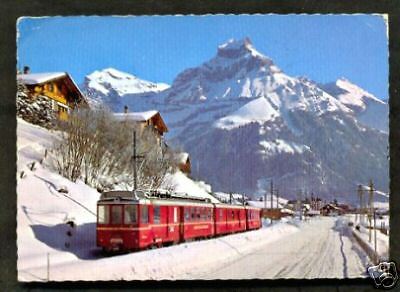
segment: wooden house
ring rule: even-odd
[[[133,125],[138,125],[140,130],[144,130],[147,127],[151,127],[154,131],[156,135],[159,145],[162,146],[163,142],[162,138],[165,132],[168,132],[168,129],[163,119],[158,111],[152,110],[153,111],[137,112],[129,112],[125,111],[124,113],[115,113],[114,118],[118,121],[129,123]]]
[[[79,106],[88,107],[88,103],[79,88],[68,73],[64,72],[40,73],[36,73],[32,74],[26,71],[22,74],[17,74],[17,81],[25,85],[28,90],[28,95],[33,98],[35,98],[40,95],[41,96],[47,97],[52,104],[52,109],[57,113],[57,117],[61,120],[67,120],[70,111]]]

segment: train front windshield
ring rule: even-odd
[[[123,205],[104,205],[98,204],[98,216],[97,220],[98,224],[109,224],[113,225],[130,224],[137,224],[138,220],[138,206],[129,204]]]

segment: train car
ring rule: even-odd
[[[249,230],[257,229],[261,228],[262,224],[261,223],[261,209],[259,208],[248,206],[245,207],[246,217],[246,229]]]
[[[238,232],[246,230],[246,216],[245,207],[238,205],[215,204],[214,213],[215,227],[215,231],[216,235],[220,235]]]
[[[212,237],[214,234],[214,227],[212,215],[213,209],[213,205],[204,200],[192,197],[186,196],[173,195],[167,192],[135,191],[137,192],[121,191],[113,191],[103,193],[97,205],[97,245],[107,251],[121,251],[138,250],[156,246],[159,247],[166,244],[171,244],[184,241],[191,239]]]
[[[175,194],[164,191],[146,191],[138,190],[134,192],[128,191],[113,191],[103,193],[97,204],[97,224],[96,237],[97,245],[107,251],[131,251],[166,245],[190,240],[210,238],[215,236],[261,228],[260,209],[235,205],[219,204],[213,204],[206,199],[202,199],[182,194]]]

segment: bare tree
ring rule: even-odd
[[[173,170],[172,155],[168,155],[169,150],[151,126],[142,127],[138,124],[117,121],[113,119],[112,113],[103,108],[94,110],[78,110],[72,113],[67,123],[63,124],[62,142],[55,146],[56,152],[57,168],[60,174],[74,181],[81,177],[87,184],[100,189],[112,189],[117,185],[124,185],[131,188],[133,181],[133,165],[132,160],[133,155],[132,135],[135,130],[137,134],[137,152],[143,157],[137,165],[138,188],[159,188],[167,172]]]

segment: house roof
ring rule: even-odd
[[[151,119],[154,119],[154,122],[158,127],[161,132],[168,132],[168,129],[166,125],[159,112],[155,110],[150,110],[152,111],[138,112],[120,113],[116,113],[113,115],[116,120],[121,121],[143,122],[145,122]]]
[[[77,93],[79,99],[85,103],[86,104],[88,103],[87,102],[83,94],[76,83],[75,82],[70,75],[66,72],[49,72],[45,73],[40,73],[18,74],[16,79],[26,85],[37,85],[45,83],[53,80],[65,78],[64,79],[69,81],[67,81],[67,87],[72,87],[75,92]]]
[[[151,111],[140,112],[120,113],[115,113],[114,116],[117,120],[126,120],[138,122],[144,122],[149,120],[153,117],[159,112],[155,110],[151,110]]]
[[[176,156],[175,156],[178,163],[184,163],[182,164],[186,163],[189,157],[189,154],[186,152],[179,152],[181,153],[177,153]]]
[[[25,74],[21,74],[17,75],[17,80],[20,81],[25,84],[30,85],[41,84],[58,78],[67,76],[67,73],[63,72],[52,72],[48,73],[41,73]]]

